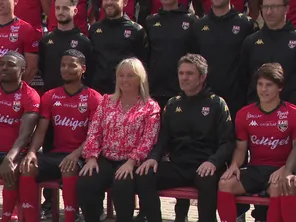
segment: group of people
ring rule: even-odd
[[[26,221],[34,222],[39,221],[37,183],[44,181],[60,179],[65,207],[65,222],[79,221],[79,207],[86,222],[101,221],[104,215],[103,201],[107,187],[111,189],[118,222],[145,221],[157,222],[162,220],[158,190],[186,186],[196,187],[199,192],[198,202],[199,222],[216,222],[216,208],[222,221],[244,221],[248,205],[235,204],[235,195],[266,191],[270,197],[270,208],[256,206],[252,214],[256,221],[289,222],[293,220],[293,207],[296,203],[295,180],[294,116],[296,111],[296,83],[294,59],[296,54],[296,31],[289,20],[295,17],[295,1],[283,0],[268,0],[256,1],[233,0],[189,1],[167,0],[159,1],[93,0],[88,8],[88,1],[68,0],[31,0],[29,5],[23,0],[2,0],[0,4],[0,107],[1,153],[0,178],[4,180],[2,222],[10,221],[16,201],[20,199]],[[186,222],[189,206],[189,200],[178,199],[175,208],[177,222]],[[37,18],[43,12],[49,16],[48,28],[52,31],[44,36]],[[45,190],[44,195],[46,200],[42,208],[43,219],[51,213],[50,190]],[[135,192],[140,198],[140,214],[133,218]],[[255,20],[260,12],[264,20],[264,25],[260,30]],[[41,13],[31,13],[25,8],[34,5]],[[195,15],[188,11],[190,2],[194,5]],[[140,7],[138,14],[134,9],[138,2]]]

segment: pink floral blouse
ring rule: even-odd
[[[93,157],[97,157],[101,155],[108,159],[116,161],[126,160],[130,158],[137,161],[138,163],[144,160],[147,156],[156,142],[160,126],[160,107],[154,100],[150,99],[146,102],[139,99],[137,103],[127,111],[124,113],[120,100],[115,101],[111,100],[111,95],[104,95],[94,115],[89,129],[87,138],[83,149],[82,156],[86,159]]]

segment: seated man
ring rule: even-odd
[[[2,191],[3,198],[2,217],[2,222],[6,222],[10,221],[13,210],[18,198],[18,166],[24,153],[23,149],[28,145],[39,116],[38,111],[39,113],[40,98],[37,92],[21,80],[26,68],[25,58],[17,52],[11,51],[3,56],[0,61],[0,76],[1,80],[0,85],[0,127],[1,131],[0,136],[0,177],[4,182],[4,187]]]
[[[40,221],[38,214],[38,190],[36,182],[62,179],[63,187],[63,195],[65,210],[65,222],[75,222],[76,210],[78,209],[76,197],[76,184],[79,167],[78,164],[78,159],[81,153],[81,146],[86,138],[89,123],[98,106],[101,95],[95,91],[85,86],[81,83],[81,78],[86,69],[85,64],[85,58],[83,54],[76,50],[72,49],[65,52],[61,61],[61,75],[65,86],[56,88],[45,93],[41,100],[41,104],[40,119],[27,155],[23,160],[20,167],[22,175],[20,178],[20,198],[23,205],[24,215],[26,221],[35,222]],[[43,144],[44,138],[50,122],[52,122],[54,134],[53,149],[48,153],[36,156],[36,153]]]
[[[232,122],[228,108],[224,100],[218,96],[214,95],[206,85],[205,82],[207,76],[208,66],[206,61],[202,56],[195,54],[188,54],[181,58],[178,65],[178,73],[179,83],[182,90],[182,94],[169,100],[162,115],[162,123],[157,143],[145,162],[137,169],[137,190],[141,203],[141,207],[145,213],[149,222],[162,222],[161,216],[160,201],[157,191],[170,188],[193,186],[199,190],[198,204],[199,218],[199,222],[216,222],[216,205],[218,182],[225,165],[225,162],[230,160],[234,149],[235,141]],[[157,164],[166,152],[170,161],[163,161]]]
[[[218,204],[218,210],[221,221],[236,222],[236,214],[235,195],[242,195],[246,193],[258,193],[266,189],[271,198],[267,218],[268,222],[282,222],[280,210],[280,200],[278,188],[278,183],[286,161],[289,154],[292,148],[292,143],[296,138],[296,107],[289,103],[280,100],[280,93],[282,89],[284,81],[284,75],[282,67],[277,63],[268,63],[261,66],[256,73],[257,93],[259,99],[259,103],[253,103],[243,108],[237,113],[236,122],[236,129],[237,143],[230,168],[223,174],[219,183]],[[250,160],[245,170],[239,170],[240,166],[243,164],[248,146],[250,150]],[[288,197],[282,197],[284,201]]]

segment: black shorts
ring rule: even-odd
[[[246,168],[241,170],[240,180],[246,192],[251,194],[255,193],[259,193],[268,189],[269,185],[268,180],[269,182],[270,175],[274,172],[279,169],[279,167],[267,166],[249,165],[248,164]]]
[[[38,162],[38,174],[36,178],[36,182],[41,182],[54,180],[58,180],[62,178],[62,175],[59,166],[62,161],[69,153],[57,153],[52,152],[48,153],[42,154],[37,154]],[[82,168],[84,164],[84,160],[79,160],[78,165],[80,170]]]

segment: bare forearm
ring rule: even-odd
[[[45,135],[42,136],[42,135],[38,136],[34,136],[34,138],[31,144],[30,143],[29,152],[36,152],[40,149],[44,142]]]
[[[236,166],[241,167],[245,161],[246,153],[246,151],[241,149],[235,149],[233,156],[232,163],[233,164],[238,165]]]
[[[6,158],[8,158],[13,161],[16,157],[21,151],[23,148],[27,146],[30,140],[30,135],[28,135],[21,138],[18,138],[15,142],[13,146],[7,155]]]

